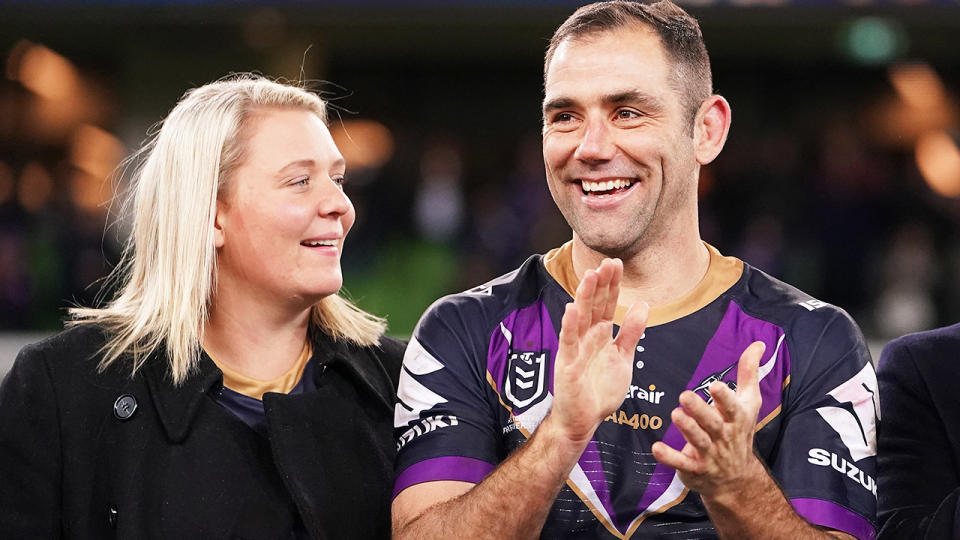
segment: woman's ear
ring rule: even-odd
[[[214,229],[214,244],[217,249],[223,247],[225,238],[222,226],[223,206],[222,202],[218,199],[216,203],[216,207],[213,227]]]
[[[730,105],[722,96],[712,95],[701,104],[696,116],[694,129],[696,160],[701,165],[705,165],[713,161],[721,151],[727,138],[732,119]]]

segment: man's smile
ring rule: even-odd
[[[604,196],[625,191],[629,189],[638,180],[631,178],[614,178],[610,179],[603,179],[597,180],[579,179],[578,182],[584,195],[597,196]]]

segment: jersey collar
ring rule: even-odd
[[[738,282],[743,272],[743,261],[731,256],[724,256],[711,245],[704,243],[710,254],[709,266],[706,273],[699,283],[689,292],[681,297],[666,304],[651,307],[647,327],[664,324],[698,311],[712,302]],[[573,298],[579,282],[573,267],[572,250],[573,244],[572,240],[550,251],[543,258],[543,263],[548,273]],[[614,318],[615,324],[620,324],[629,306],[618,306]]]

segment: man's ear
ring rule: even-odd
[[[694,127],[695,151],[697,162],[701,165],[705,165],[713,161],[721,151],[727,138],[732,119],[730,106],[726,99],[718,95],[713,95],[703,101],[696,115]]]
[[[214,242],[215,248],[219,249],[219,248],[223,247],[225,238],[222,226],[222,221],[223,203],[218,199],[216,203],[216,207],[213,226]]]

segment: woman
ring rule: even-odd
[[[341,286],[340,252],[356,214],[343,189],[345,164],[325,125],[325,104],[311,92],[244,74],[187,92],[146,147],[135,175],[133,231],[115,277],[122,280],[118,295],[104,307],[73,309],[66,331],[23,350],[0,390],[0,536],[7,538],[373,538],[389,536],[389,506],[394,448],[391,432],[394,396],[403,344],[382,336],[384,321],[361,311],[336,294]]]

